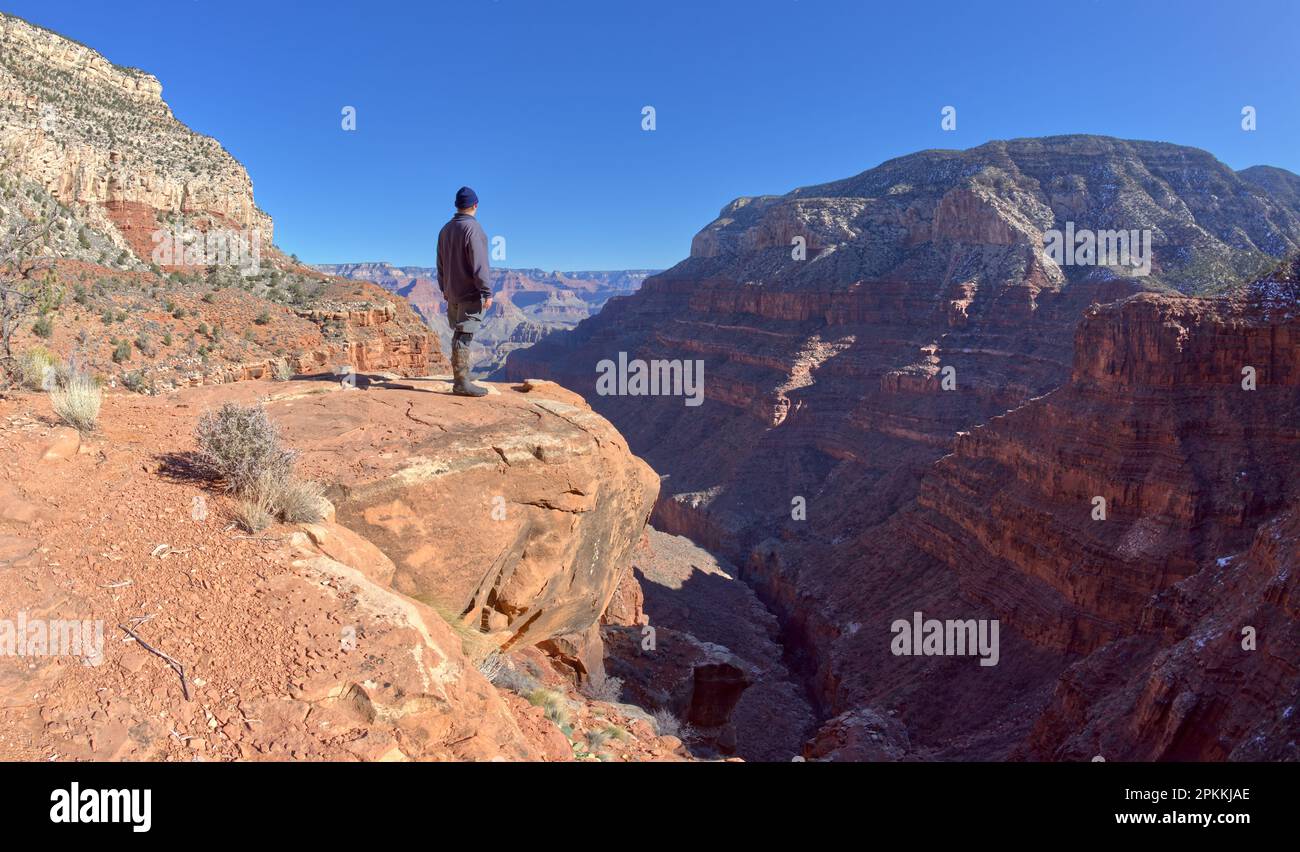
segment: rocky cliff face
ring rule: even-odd
[[[967,593],[993,605],[1021,632],[1043,645],[1083,653],[1138,629],[1142,610],[1153,594],[1248,545],[1260,523],[1282,511],[1296,497],[1291,484],[1300,416],[1300,325],[1285,313],[1271,313],[1251,300],[1174,299],[1146,294],[1088,311],[1076,332],[1076,366],[1069,385],[958,437],[952,453],[935,466],[923,484],[917,503],[934,519],[918,532],[917,545],[938,556],[965,551],[973,561],[953,561]],[[996,566],[970,553],[972,541],[995,555]],[[1242,390],[1243,370],[1255,371],[1257,390]]]
[[[746,575],[787,619],[829,722],[809,746],[809,755],[849,759],[907,756],[1066,759],[1220,759],[1293,757],[1296,676],[1282,660],[1293,658],[1294,617],[1285,604],[1293,542],[1295,445],[1300,436],[1295,266],[1232,297],[1209,299],[1141,295],[1090,310],[1077,328],[1075,365],[1068,384],[956,437],[954,449],[923,473],[916,498],[877,525],[859,521],[852,494],[826,495],[817,510],[839,518],[810,536],[786,532],[753,548]],[[1002,627],[999,662],[986,669],[967,658],[893,656],[891,623],[916,612],[942,619],[997,619]],[[1270,380],[1245,389],[1245,367]],[[1243,647],[1246,632],[1267,638]],[[1247,695],[1239,712],[1233,690]]]
[[[162,85],[147,72],[115,65],[90,48],[9,15],[0,15],[0,150],[9,170],[43,187],[62,204],[75,209],[87,224],[146,261],[155,246],[149,236],[167,216],[186,216],[201,230],[216,226],[255,232],[269,252],[273,235],[271,218],[256,206],[248,173],[216,140],[196,133],[177,120],[162,98]]]
[[[1092,310],[1078,327],[1074,376],[1068,385],[959,438],[955,452],[936,465],[925,479],[909,529],[914,545],[953,568],[963,598],[979,603],[1041,649],[1083,656],[1064,672],[1031,741],[1030,753],[1045,757],[1083,757],[1095,753],[1127,759],[1294,758],[1295,722],[1288,722],[1298,683],[1280,660],[1295,659],[1295,611],[1288,598],[1295,555],[1295,476],[1300,435],[1300,320],[1294,283],[1270,279],[1236,299],[1201,300],[1143,296]],[[1243,387],[1245,369],[1254,370],[1254,390]],[[1097,496],[1106,501],[1104,520],[1095,509]],[[1259,642],[1244,646],[1247,629]]]
[[[1296,582],[1300,553],[1300,528],[1294,508],[1260,525],[1248,549],[1221,558],[1155,596],[1143,610],[1141,631],[1107,645],[1071,666],[1061,675],[1045,712],[1037,720],[1022,755],[1036,759],[1081,759],[1093,754],[1123,760],[1296,760],[1298,727],[1295,717],[1298,694],[1294,661],[1300,657],[1295,628],[1298,617]]]
[[[1246,293],[1248,275],[1300,244],[1300,224],[1286,173],[1230,170],[1203,151],[1085,136],[991,143],[966,152],[925,152],[896,160],[853,178],[776,197],[737,200],[695,238],[691,257],[577,327],[510,356],[506,375],[552,377],[587,395],[665,478],[653,522],[730,556],[782,623],[788,652],[813,691],[826,726],[808,748],[816,756],[1006,757],[1028,746],[1034,721],[1052,705],[1057,676],[1081,659],[1141,630],[1150,600],[1239,549],[1292,498],[1284,479],[1295,431],[1284,408],[1295,357],[1285,280]],[[893,656],[889,625],[918,611],[944,618],[1003,621],[1001,662],[984,668],[969,658]],[[622,352],[630,359],[692,361],[704,365],[704,405],[686,406],[682,396],[602,396],[596,392],[597,364]],[[1078,229],[1150,229],[1152,271],[1060,263],[1044,247],[1071,224]],[[1239,390],[1245,365],[1277,382],[1268,393]],[[1139,296],[1144,291],[1233,294],[1219,300]],[[1039,749],[1071,737],[1044,724]],[[1096,496],[1107,499],[1108,521],[1090,521]]]
[[[1044,249],[1046,232],[1074,224],[1076,231],[1150,230],[1153,253],[1148,285],[1195,293],[1213,292],[1252,276],[1300,246],[1294,195],[1297,177],[1280,169],[1256,168],[1235,172],[1204,151],[1176,145],[1088,136],[1065,136],[992,142],[964,151],[925,151],[896,159],[851,178],[775,196],[736,199],[693,240],[690,265],[698,279],[714,274],[779,283],[783,290],[875,279],[938,280],[961,276],[963,264],[978,273],[984,288],[997,282],[996,274],[1039,263],[1048,286],[1079,279],[1125,275],[1123,266],[1054,260],[1024,249]],[[803,237],[809,263],[790,259],[793,238]]]
[[[14,341],[15,355],[39,346],[91,369],[112,381],[150,392],[182,386],[341,368],[423,375],[450,371],[437,340],[404,303],[366,282],[344,283],[302,265],[273,246],[272,219],[255,205],[249,174],[220,144],[177,121],[162,98],[160,81],[143,71],[114,65],[92,49],[14,17],[0,14],[0,234],[30,221],[53,221],[39,247],[41,268],[54,272],[56,298],[40,330],[26,322]]]

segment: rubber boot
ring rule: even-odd
[[[487,389],[470,381],[470,341],[458,334],[453,338],[451,358],[454,378],[453,393],[457,395],[473,397],[480,397],[488,394]]]

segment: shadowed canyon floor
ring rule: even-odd
[[[724,720],[710,741],[748,760],[789,760],[800,753],[817,723],[803,685],[787,668],[777,619],[739,577],[736,567],[685,539],[648,528],[646,537],[631,557],[635,577],[644,595],[643,610],[655,632],[656,644],[653,654],[641,651],[642,632],[634,625],[606,625],[607,669],[625,681],[625,691],[637,704],[673,707],[680,717],[706,728],[715,714]],[[698,671],[710,666],[730,672],[734,690],[711,707],[712,696],[690,687]]]

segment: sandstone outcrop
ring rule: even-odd
[[[326,471],[339,522],[380,548],[396,564],[392,584],[397,591],[431,604],[507,649],[585,630],[595,624],[613,595],[657,492],[657,478],[645,464],[631,455],[618,433],[575,395],[546,382],[525,392],[498,385],[484,404],[470,404],[451,396],[447,382],[372,384],[372,390],[313,394],[296,384],[299,393],[267,406],[289,443],[301,450],[304,465]]]
[[[437,339],[407,305],[378,294],[377,289],[366,285],[339,282],[323,291],[310,307],[297,309],[295,313],[309,320],[319,328],[325,345],[322,351],[300,355],[295,365],[300,372],[314,372],[328,367],[346,365],[359,372],[388,371],[404,376],[446,375],[450,373],[450,365]]]

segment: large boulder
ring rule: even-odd
[[[271,417],[281,426],[286,443],[302,452],[301,467],[329,484],[339,523],[373,543],[394,562],[393,588],[482,633],[504,648],[587,632],[609,604],[657,495],[658,479],[646,464],[631,454],[619,433],[575,395],[551,383],[491,387],[490,396],[473,400],[448,395],[444,381],[368,382],[366,390],[346,390],[334,383],[294,383],[267,406]]]

